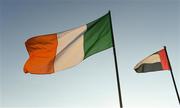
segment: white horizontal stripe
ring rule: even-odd
[[[134,68],[135,69],[139,67],[141,65],[145,63],[150,63],[148,64],[153,63],[161,62],[159,54],[154,54],[152,55],[147,57],[138,63]]]

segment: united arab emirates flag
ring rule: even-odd
[[[84,60],[92,55],[105,50],[112,47],[112,35],[110,17],[110,12],[94,21],[84,25],[62,32],[37,36],[33,37],[29,39],[25,42],[26,48],[29,54],[29,58],[26,62],[24,66],[24,72],[26,73],[39,74],[48,74],[52,73],[72,67],[78,64]]]
[[[150,72],[164,70],[170,70],[169,62],[167,57],[167,53],[166,53],[165,49],[163,49],[147,57],[143,60],[138,63],[134,68],[134,69],[137,73],[141,73]]]

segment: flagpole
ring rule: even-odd
[[[178,100],[180,106],[180,99],[179,95],[176,84],[175,80],[172,69],[170,61],[168,55],[166,48],[166,46],[164,46],[165,51],[167,56],[168,62],[170,69],[170,71],[173,82],[176,93]]]
[[[123,108],[122,100],[121,91],[119,77],[118,67],[116,53],[115,44],[113,32],[112,22],[111,17],[111,12],[109,11],[110,18],[110,22],[112,34],[112,39],[113,49],[114,59],[116,72],[117,82],[118,91],[119,97],[120,108]]]

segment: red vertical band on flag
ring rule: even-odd
[[[164,49],[161,50],[157,53],[161,56],[160,57],[163,70],[169,70],[170,69],[169,62],[167,58],[167,55]]]

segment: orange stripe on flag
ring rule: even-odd
[[[170,69],[169,65],[169,61],[168,61],[166,53],[164,49],[163,49],[158,52],[160,56],[162,66],[163,70],[169,70]]]
[[[26,62],[24,66],[24,71],[25,73],[40,74],[49,74],[54,72],[54,62],[56,54],[56,51],[58,43],[57,38],[57,34],[49,34],[47,35],[43,35],[35,37],[28,39],[25,43],[27,50],[29,54],[29,58]]]

